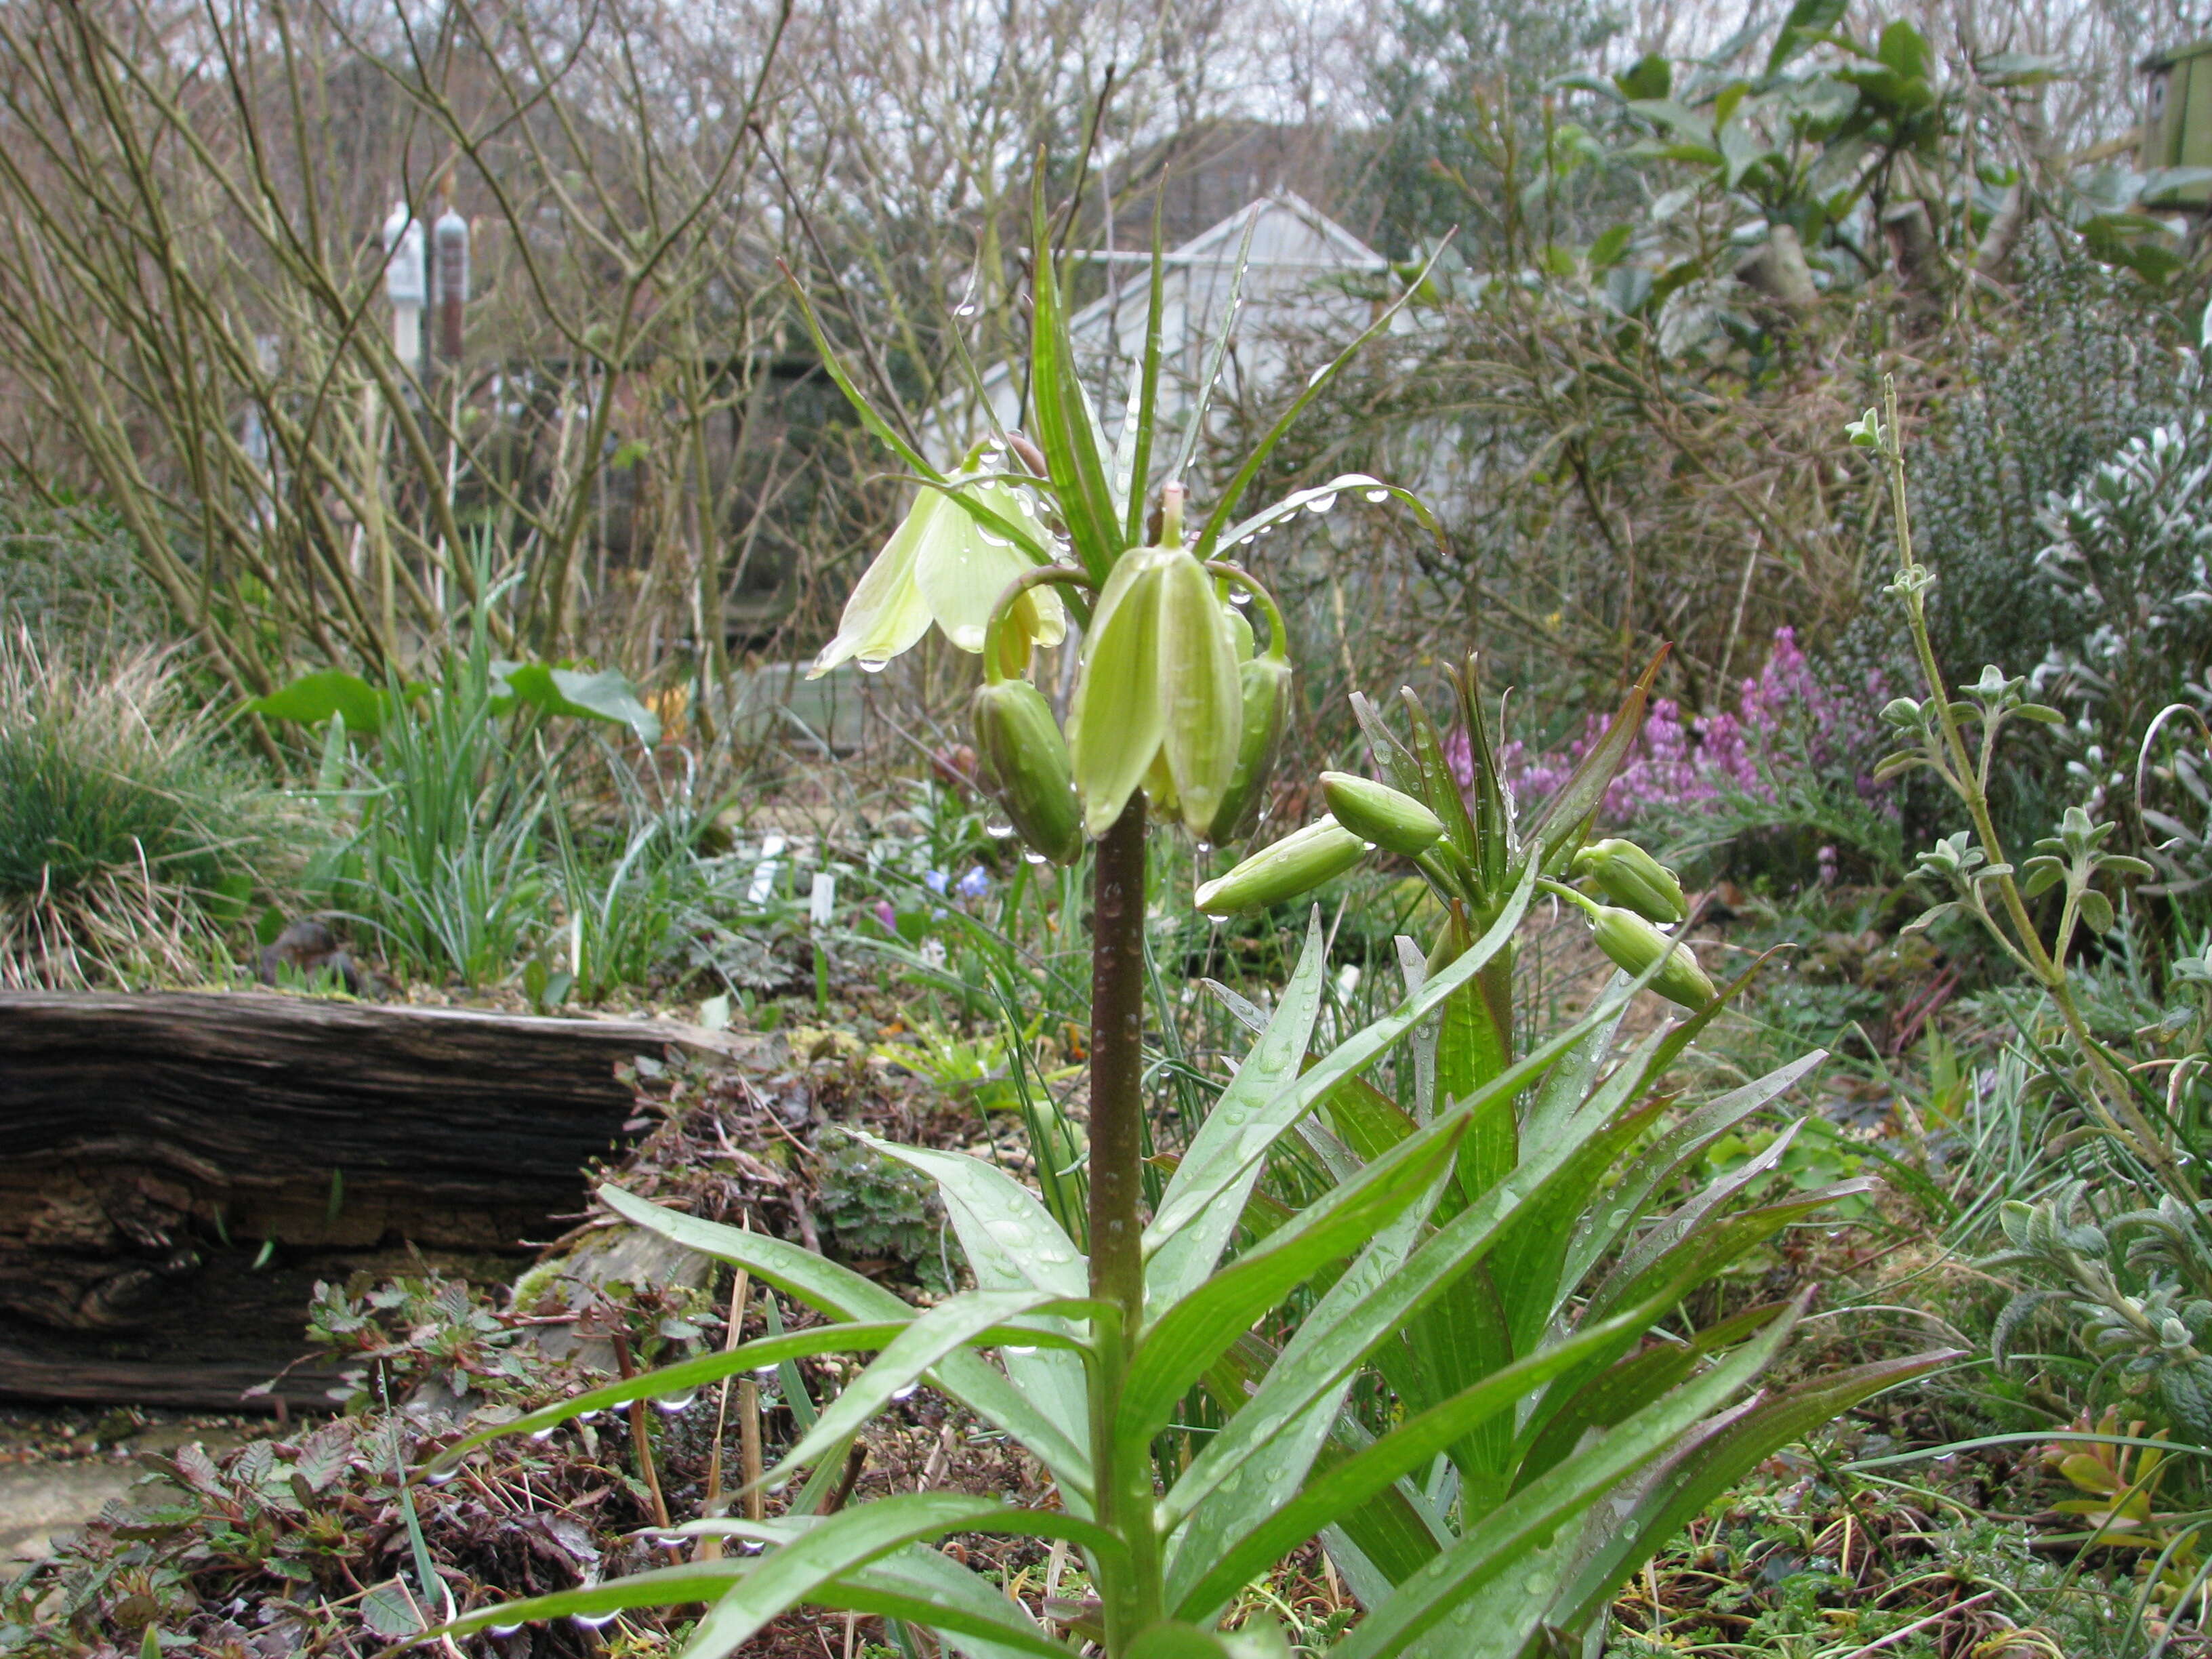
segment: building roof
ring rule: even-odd
[[[1383,256],[1295,194],[1281,191],[1259,198],[1163,255],[1163,416],[1171,420],[1188,407],[1228,308],[1240,253],[1245,261],[1231,353],[1224,368],[1226,394],[1266,384],[1288,367],[1287,336],[1307,330],[1365,325],[1367,304],[1332,279],[1389,270]],[[1125,396],[1127,370],[1141,356],[1146,319],[1151,253],[1109,248],[1076,256],[1103,270],[1107,290],[1071,316],[1068,326],[1086,380],[1104,411]],[[933,410],[924,423],[924,440],[946,460],[990,428],[1019,425],[1025,370],[1002,361],[981,376],[993,418],[984,418],[972,389],[956,394]]]

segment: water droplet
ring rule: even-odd
[[[619,1614],[611,1612],[606,1613],[595,1615],[580,1613],[571,1615],[571,1621],[580,1627],[592,1631],[600,1630],[613,1623]]]
[[[885,657],[864,657],[857,659],[857,666],[865,673],[880,673],[887,665],[889,659]]]
[[[457,1465],[433,1468],[423,1477],[426,1485],[434,1487],[446,1486],[456,1479],[460,1473],[460,1467]]]
[[[787,1489],[788,1484],[787,1480],[778,1480],[769,1484],[764,1490],[770,1495],[781,1495]]]
[[[908,1383],[892,1390],[890,1398],[894,1401],[902,1401],[911,1397],[916,1393],[918,1385],[914,1383]]]
[[[488,1633],[495,1638],[505,1638],[519,1633],[525,1626],[519,1625],[493,1625],[487,1627]]]
[[[739,1547],[744,1553],[757,1553],[762,1550],[763,1545],[761,1540],[748,1539],[739,1540]]]
[[[653,1402],[655,1409],[667,1415],[678,1415],[689,1409],[696,1397],[695,1391],[656,1399]]]
[[[1049,862],[1046,855],[1034,850],[1024,850],[1023,856],[1025,862],[1036,866],[1042,866]]]
[[[1336,494],[1332,491],[1311,498],[1304,503],[1305,510],[1316,515],[1325,514],[1334,507],[1338,499]]]
[[[578,1413],[574,1420],[580,1425],[588,1425],[596,1421],[605,1413],[598,1408]]]
[[[1231,604],[1239,606],[1249,605],[1253,601],[1253,595],[1249,590],[1241,587],[1232,589],[1230,598]]]
[[[986,824],[985,830],[988,836],[995,840],[1006,840],[1015,834],[1014,827],[1010,822],[994,821]]]
[[[756,1376],[764,1378],[773,1377],[776,1375],[778,1368],[775,1363],[753,1367],[753,1373]]]
[[[1363,492],[1364,500],[1370,503],[1380,503],[1389,500],[1389,491],[1384,489],[1373,489]]]
[[[976,315],[978,309],[977,306],[971,302],[966,302],[956,307],[953,315],[963,318]]]
[[[529,1437],[532,1441],[542,1443],[550,1440],[558,1431],[559,1425],[554,1425],[532,1432]]]
[[[1007,1355],[1026,1357],[1037,1353],[1037,1348],[1032,1345],[1016,1345],[1006,1347],[1004,1351]]]

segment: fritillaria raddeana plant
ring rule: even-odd
[[[1326,956],[1316,923],[1271,1015],[1243,1007],[1256,1036],[1147,1215],[1143,1203],[1144,925],[1147,835],[1175,826],[1217,845],[1236,835],[1265,784],[1291,675],[1282,617],[1258,580],[1223,556],[1280,518],[1342,493],[1411,501],[1374,478],[1344,477],[1238,521],[1237,503],[1300,399],[1199,519],[1184,494],[1203,408],[1192,412],[1171,464],[1154,465],[1164,291],[1155,260],[1146,347],[1113,443],[1077,377],[1056,273],[1041,258],[1034,280],[1028,433],[1004,433],[947,477],[896,436],[822,349],[863,417],[919,481],[915,509],[857,588],[826,660],[878,664],[935,626],[982,659],[975,744],[1032,857],[1095,862],[1088,1207],[1079,1238],[1002,1168],[956,1153],[876,1144],[937,1182],[975,1283],[926,1310],[801,1248],[602,1189],[616,1212],[810,1304],[824,1322],[591,1391],[453,1443],[426,1473],[450,1475],[491,1435],[550,1432],[566,1419],[819,1353],[873,1354],[758,1483],[787,1500],[777,1518],[701,1517],[673,1540],[738,1540],[659,1571],[466,1613],[451,1633],[568,1615],[602,1621],[631,1607],[703,1605],[685,1653],[722,1656],[801,1603],[886,1617],[974,1659],[1096,1652],[1117,1659],[1261,1659],[1288,1650],[1265,1615],[1223,1628],[1245,1588],[1317,1536],[1355,1587],[1364,1613],[1335,1654],[1520,1656],[1597,1621],[1616,1588],[1729,1477],[1854,1401],[1936,1361],[1928,1355],[1759,1395],[1754,1381],[1788,1339],[1798,1307],[1763,1307],[1700,1333],[1679,1327],[1681,1296],[1823,1195],[1749,1210],[1734,1204],[1772,1158],[1662,1211],[1704,1146],[1805,1075],[1817,1054],[1678,1119],[1656,1085],[1679,1050],[1726,1002],[1667,927],[1684,910],[1673,876],[1626,842],[1588,840],[1594,810],[1636,730],[1652,677],[1636,686],[1609,736],[1546,808],[1517,823],[1464,675],[1462,713],[1480,755],[1472,806],[1452,778],[1437,730],[1409,696],[1410,745],[1360,702],[1382,777],[1328,776],[1330,815],[1202,887],[1197,902],[1217,914],[1291,898],[1364,857],[1408,858],[1437,894],[1444,921],[1425,946],[1403,941],[1408,992],[1388,1017],[1316,1054]],[[1051,1476],[1052,1507],[932,1491],[835,1507],[847,1449],[878,1412],[925,1383],[1024,1446]],[[1583,1018],[1522,1048],[1513,1028],[1512,940],[1540,892],[1580,908],[1622,973]],[[969,1533],[1019,1534],[1073,1547],[1089,1596],[1038,1614],[933,1545]],[[1333,1184],[1294,1212],[1257,1192],[1287,1137],[1320,1153]],[[1064,723],[1027,672],[1071,623],[1081,629],[1079,666]],[[1632,1045],[1614,1042],[1623,1008],[1648,989],[1695,1010]],[[1202,1390],[1220,1423],[1188,1460],[1158,1455],[1187,1400]],[[1390,1407],[1364,1416],[1351,1405],[1358,1380],[1376,1377]]]

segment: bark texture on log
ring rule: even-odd
[[[676,1023],[561,1019],[248,994],[125,995],[0,992],[0,1391],[52,1396],[64,1372],[102,1397],[172,1398],[125,1389],[112,1380],[130,1367],[174,1364],[223,1380],[232,1355],[250,1370],[264,1362],[236,1349],[268,1336],[295,1356],[313,1278],[343,1279],[356,1259],[404,1243],[435,1252],[512,1252],[554,1236],[581,1202],[585,1163],[620,1146],[633,1097],[614,1071],[633,1055],[659,1057],[669,1045],[732,1053],[732,1039]],[[232,1257],[262,1258],[263,1285],[291,1285],[281,1310],[237,1307],[243,1281],[222,1266]]]

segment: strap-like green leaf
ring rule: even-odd
[[[1587,754],[1559,790],[1533,816],[1524,832],[1524,841],[1535,846],[1530,862],[1548,872],[1578,838],[1585,823],[1595,814],[1640,732],[1652,687],[1668,653],[1663,646],[1627,695],[1601,739]]]
[[[1509,1412],[1521,1398],[1589,1357],[1632,1342],[1659,1310],[1656,1306],[1594,1325],[1553,1346],[1504,1368],[1395,1429],[1369,1447],[1320,1474],[1289,1502],[1265,1489],[1255,1494],[1247,1525],[1231,1546],[1201,1558],[1206,1571],[1173,1598],[1179,1617],[1203,1618],[1230,1600],[1253,1577],[1334,1521],[1387,1489],[1401,1476],[1422,1468],[1465,1435],[1471,1426]]]
[[[1273,1017],[1193,1139],[1145,1232],[1147,1301],[1158,1310],[1171,1306],[1194,1290],[1215,1267],[1264,1164],[1240,1154],[1248,1135],[1271,1125],[1278,1134],[1308,1108],[1299,1104],[1283,1122],[1274,1120],[1296,1103],[1287,1085],[1297,1078],[1320,1008],[1326,954],[1317,906],[1310,916],[1305,946]]]
[[[1094,1304],[1031,1289],[1005,1291],[977,1291],[951,1297],[913,1320],[819,1414],[817,1422],[760,1480],[769,1486],[787,1478],[794,1468],[811,1463],[826,1449],[855,1434],[890,1401],[937,1369],[940,1362],[1012,1320],[1036,1313],[1081,1313]]]
[[[797,1333],[774,1335],[730,1349],[697,1355],[677,1364],[592,1389],[471,1435],[441,1452],[426,1470],[433,1477],[459,1463],[469,1452],[496,1438],[547,1431],[580,1414],[607,1410],[636,1400],[678,1396],[743,1370],[763,1369],[798,1358],[825,1353],[867,1352],[883,1348],[912,1322],[909,1318],[889,1322],[848,1322],[816,1327]],[[1018,1340],[1033,1340],[1024,1333],[1016,1333]]]
[[[1170,1582],[1188,1561],[1207,1563],[1255,1520],[1255,1510],[1282,1504],[1296,1492],[1330,1432],[1352,1377],[1346,1376],[1333,1390],[1324,1390],[1303,1410],[1283,1417],[1271,1411],[1246,1419],[1243,1391],[1231,1397],[1232,1434],[1213,1436],[1164,1498],[1159,1514],[1164,1525],[1172,1528],[1182,1516],[1189,1516],[1170,1547]],[[1395,1273],[1416,1242],[1432,1203],[1432,1198],[1416,1204],[1377,1237],[1318,1301],[1313,1311],[1325,1322],[1334,1319],[1340,1303],[1365,1297],[1369,1286]],[[1284,1352],[1295,1353],[1303,1340],[1302,1327]]]
[[[1018,1653],[1067,1659],[1068,1646],[1047,1635],[1018,1601],[933,1547],[915,1545],[857,1570],[817,1591],[811,1600],[823,1607],[900,1620],[931,1629],[966,1659],[1008,1659]]]
[[[944,1492],[893,1496],[842,1510],[765,1556],[717,1601],[696,1628],[683,1659],[726,1659],[780,1614],[813,1598],[844,1576],[910,1545],[958,1531],[987,1529],[1008,1520],[1008,1506],[994,1500]]]
[[[1231,1177],[1248,1167],[1256,1168],[1285,1130],[1346,1080],[1364,1072],[1508,945],[1534,892],[1534,872],[1528,871],[1491,928],[1469,951],[1383,1018],[1369,1024],[1291,1085],[1286,1097],[1272,1102],[1242,1128],[1227,1164]],[[1164,1224],[1169,1230],[1182,1224],[1184,1218],[1177,1214]],[[1543,1069],[1517,1074],[1522,1084]],[[1547,1044],[1546,1065],[1558,1051]]]
[[[862,1133],[859,1137],[886,1156],[906,1164],[935,1180],[952,1225],[982,1291],[1012,1291],[1026,1287],[1065,1297],[1082,1297],[1088,1291],[1085,1258],[1036,1197],[999,1167],[963,1154],[902,1146]],[[1087,1433],[1088,1393],[1085,1375],[1079,1358],[1036,1342],[1021,1341],[1000,1351],[1008,1375],[1030,1400],[1049,1413],[1072,1440],[1080,1442]]]
[[[1369,1609],[1366,1619],[1332,1653],[1332,1659],[1389,1659],[1449,1619],[1478,1590],[1544,1544],[1562,1523],[1595,1502],[1634,1470],[1662,1455],[1682,1435],[1754,1378],[1771,1360],[1795,1323],[1787,1315],[1711,1371],[1637,1413],[1487,1515],[1472,1519],[1460,1539],[1379,1607]]]
[[[1590,1267],[1620,1239],[1626,1229],[1641,1218],[1652,1194],[1718,1138],[1744,1119],[1795,1086],[1827,1059],[1826,1051],[1816,1049],[1692,1111],[1632,1160],[1607,1193],[1605,1204],[1592,1206],[1565,1256],[1560,1278],[1563,1294],[1579,1283]]]
[[[694,1250],[745,1268],[756,1277],[837,1320],[878,1322],[910,1321],[915,1311],[887,1289],[799,1247],[761,1233],[744,1231],[654,1205],[609,1185],[599,1195],[617,1213]],[[1050,1470],[1076,1508],[1086,1507],[1092,1486],[1088,1454],[1048,1414],[977,1354],[955,1351],[941,1361],[930,1379],[945,1392],[1016,1437]]]
[[[533,1622],[569,1617],[598,1620],[633,1608],[666,1607],[715,1600],[763,1564],[756,1559],[736,1559],[661,1568],[599,1583],[479,1607],[427,1634],[426,1638],[467,1636],[488,1629],[507,1630]]]
[[[1626,1581],[1653,1547],[1661,1547],[1748,1469],[1872,1395],[1966,1356],[1960,1350],[1939,1350],[1873,1363],[1808,1381],[1757,1403],[1701,1440],[1668,1458],[1640,1490],[1631,1514],[1616,1517],[1601,1546],[1589,1553],[1553,1604],[1553,1621],[1570,1630],[1585,1626]]]
[[[1054,493],[1079,559],[1094,582],[1103,583],[1125,545],[1092,422],[1087,414],[1056,272],[1052,264],[1040,198],[1033,216],[1035,260],[1032,284],[1031,393],[1036,415],[1036,438],[1047,460]]]
[[[1398,313],[1420,292],[1450,240],[1446,237],[1409,285],[1376,316],[1374,321],[1331,362],[1312,375],[1303,390],[1261,441],[1249,453],[1209,516],[1196,543],[1199,557],[1212,558],[1224,525],[1273,451],[1302,413],[1365,345],[1388,331]]]
[[[1458,1112],[1409,1139],[1348,1183],[1339,1186],[1147,1325],[1131,1359],[1115,1422],[1117,1455],[1142,1456],[1144,1445],[1170,1420],[1174,1405],[1224,1350],[1292,1289],[1375,1235],[1426,1192],[1431,1177],[1454,1153],[1467,1116]]]

